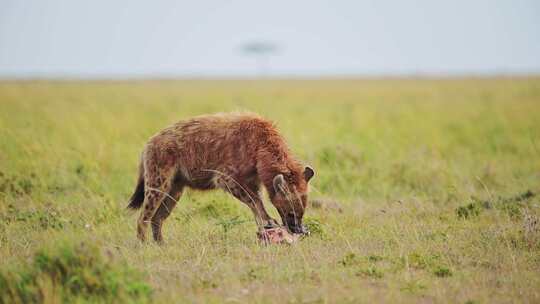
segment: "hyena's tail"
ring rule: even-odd
[[[144,199],[144,170],[142,162],[141,162],[139,166],[139,174],[136,187],[135,190],[130,199],[127,208],[132,209],[138,209],[142,206]]]

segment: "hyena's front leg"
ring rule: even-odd
[[[233,195],[236,198],[248,206],[252,211],[254,215],[256,223],[259,229],[279,226],[276,220],[272,219],[268,214],[264,207],[263,202],[259,194],[259,190],[258,186],[254,185],[243,185],[236,182],[230,182],[222,181],[222,188]]]

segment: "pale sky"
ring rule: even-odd
[[[540,0],[444,1],[392,1],[384,0],[362,1],[301,1],[297,0],[249,1],[224,0],[220,1],[171,1],[99,0],[89,1],[67,0],[0,0],[0,78],[19,77],[178,77],[253,76],[257,71],[254,58],[245,55],[241,50],[242,44],[252,41],[268,41],[276,44],[280,50],[269,58],[269,75],[279,76],[362,75],[443,74],[540,73]]]

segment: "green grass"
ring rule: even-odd
[[[0,82],[0,269],[13,282],[0,285],[0,298],[5,298],[20,276],[43,278],[43,271],[35,261],[43,252],[62,260],[61,248],[75,253],[81,245],[96,249],[82,253],[82,262],[64,277],[48,276],[29,288],[65,301],[128,301],[179,302],[218,303],[226,302],[279,303],[437,302],[442,303],[540,302],[540,78],[512,79],[386,80],[148,81],[116,82]],[[314,234],[293,246],[262,247],[256,242],[255,227],[248,208],[219,191],[203,193],[188,191],[164,226],[165,246],[140,245],[135,236],[136,214],[123,209],[134,188],[139,155],[147,138],[177,120],[199,114],[233,110],[250,110],[276,121],[296,155],[317,169],[310,197],[339,201],[342,208],[310,208],[305,217]],[[99,293],[86,293],[67,284],[82,273],[94,273],[104,267],[111,270],[101,275],[116,278]],[[85,254],[104,262],[94,267],[84,262]],[[142,273],[141,281],[130,281],[123,273]],[[143,289],[135,294],[129,292],[135,285]]]
[[[40,250],[33,259],[31,264],[18,270],[3,270],[0,274],[0,303],[71,303],[78,302],[82,303],[89,302],[146,302],[150,299],[151,289],[146,282],[142,281],[139,273],[134,271],[123,261],[117,262],[105,260],[97,247],[83,243],[76,246],[69,244],[56,244],[53,250]]]

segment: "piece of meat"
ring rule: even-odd
[[[260,242],[266,245],[273,244],[293,244],[299,240],[300,236],[299,234],[292,234],[288,232],[286,228],[280,227],[274,227],[272,228],[268,228],[261,231],[257,232],[257,236]]]

